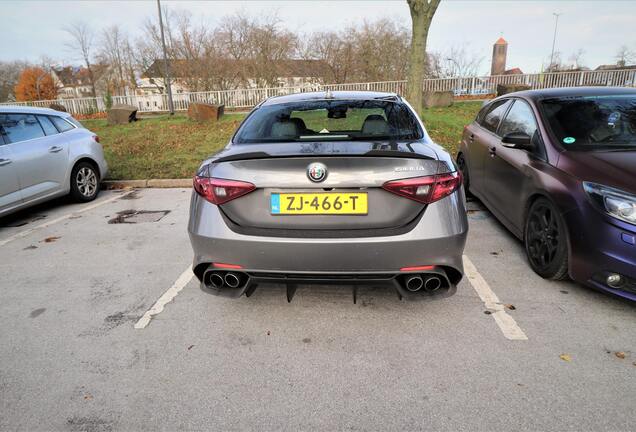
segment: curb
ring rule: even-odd
[[[192,179],[187,178],[185,179],[157,179],[135,180],[107,180],[102,182],[102,188],[107,189],[139,188],[192,188]]]

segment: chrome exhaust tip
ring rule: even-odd
[[[217,289],[221,288],[224,284],[224,280],[220,273],[212,272],[207,278],[207,279],[209,283],[212,287]]]
[[[430,276],[424,283],[424,287],[425,291],[430,292],[434,292],[438,290],[441,286],[441,280],[439,277],[435,276]]]
[[[405,284],[407,289],[408,290],[412,292],[416,292],[420,290],[423,286],[424,284],[422,278],[419,276],[412,276],[407,279]]]
[[[225,276],[225,284],[231,288],[236,288],[238,287],[240,283],[240,279],[239,278],[236,274],[232,273],[227,273]]]

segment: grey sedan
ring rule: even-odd
[[[189,232],[195,255],[193,268],[203,290],[212,294],[234,297],[252,294],[257,286],[272,283],[286,284],[289,301],[299,284],[344,284],[355,287],[362,285],[385,285],[396,290],[400,298],[416,299],[445,297],[454,293],[463,273],[462,256],[468,228],[461,176],[447,152],[432,142],[419,118],[406,101],[396,94],[367,92],[316,92],[270,98],[255,108],[238,129],[225,149],[203,162],[195,178],[190,213]]]
[[[70,194],[76,201],[85,202],[95,199],[99,191],[100,179],[107,174],[107,166],[98,136],[86,129],[69,114],[49,109],[11,106],[2,106],[0,110],[0,217],[25,207],[63,195]]]

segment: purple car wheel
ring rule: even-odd
[[[565,225],[557,209],[551,202],[544,198],[540,198],[531,205],[526,221],[525,232],[525,247],[528,259],[533,270],[542,277],[555,280],[565,279],[568,274],[568,255]]]

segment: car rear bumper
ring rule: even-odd
[[[188,231],[194,252],[194,272],[201,279],[203,272],[210,263],[223,263],[239,265],[244,269],[254,272],[339,274],[394,273],[405,267],[428,265],[440,266],[447,272],[453,284],[458,282],[463,272],[462,258],[468,227],[462,191],[460,191],[428,206],[421,218],[410,231],[396,235],[376,237],[322,238],[306,238],[272,237],[240,234],[232,230],[225,221],[219,208],[193,193]]]

